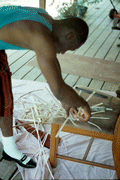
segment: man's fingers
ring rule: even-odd
[[[78,109],[74,107],[73,108],[65,104],[62,104],[62,105],[66,112],[67,117],[71,114],[76,120],[80,121],[84,121],[84,122],[88,121],[91,115],[91,111],[88,104],[87,104],[83,107],[78,108]]]
[[[85,109],[81,108],[80,109],[78,112],[77,117],[82,121],[88,121],[90,117],[90,115]]]
[[[84,121],[85,122],[89,120],[90,116],[90,115],[84,108],[80,107],[78,110],[74,108],[71,108],[70,111],[71,115],[75,118],[76,118],[76,120],[80,121]]]

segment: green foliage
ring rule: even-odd
[[[102,1],[103,0],[79,0],[79,2],[69,3],[64,3],[60,4],[60,2],[57,7],[57,11],[59,15],[59,18],[64,18],[73,16],[77,17],[81,17],[84,16],[87,10],[86,4],[87,5],[89,5],[94,3],[98,3]]]

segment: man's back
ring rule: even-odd
[[[41,31],[43,27],[45,28],[46,26],[46,31],[50,32],[52,31],[52,27],[51,22],[52,24],[52,19],[45,10],[44,10],[40,8],[34,8],[15,6],[7,6],[9,7],[4,7],[0,8],[0,41],[0,49],[20,49],[24,48],[27,49],[31,49],[30,45],[27,39],[29,38],[29,42],[30,40],[30,31],[33,31],[33,28],[37,30],[33,32],[38,31],[40,36],[40,29]],[[11,43],[12,45],[12,46],[10,45]]]

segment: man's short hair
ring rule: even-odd
[[[89,28],[86,22],[80,18],[76,17],[69,17],[71,18],[63,19],[61,20],[61,24],[66,27],[71,29],[75,29],[74,30],[77,36],[78,43],[80,44],[85,42],[88,36],[89,30]]]

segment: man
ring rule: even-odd
[[[69,111],[72,107],[77,110],[78,107],[82,107],[87,113],[87,118],[91,117],[90,116],[90,110],[89,106],[85,100],[81,97],[69,86],[62,79],[60,66],[56,56],[57,53],[64,53],[68,50],[74,50],[78,48],[86,41],[88,34],[88,27],[86,23],[82,20],[78,18],[72,18],[61,20],[55,20],[44,10],[40,8],[34,8],[15,6],[10,6],[6,7],[1,7],[0,10],[0,67],[0,125],[2,130],[3,138],[2,136],[4,149],[3,153],[3,157],[8,160],[13,160],[23,167],[28,168],[32,168],[36,167],[36,163],[29,157],[25,156],[20,152],[16,148],[13,137],[12,127],[13,111],[12,113],[13,105],[12,107],[13,102],[11,88],[11,84],[10,73],[7,61],[7,57],[4,50],[7,49],[29,49],[35,51],[36,53],[39,66],[49,85],[51,90],[56,98],[61,102],[66,111],[67,115],[69,115]]]

